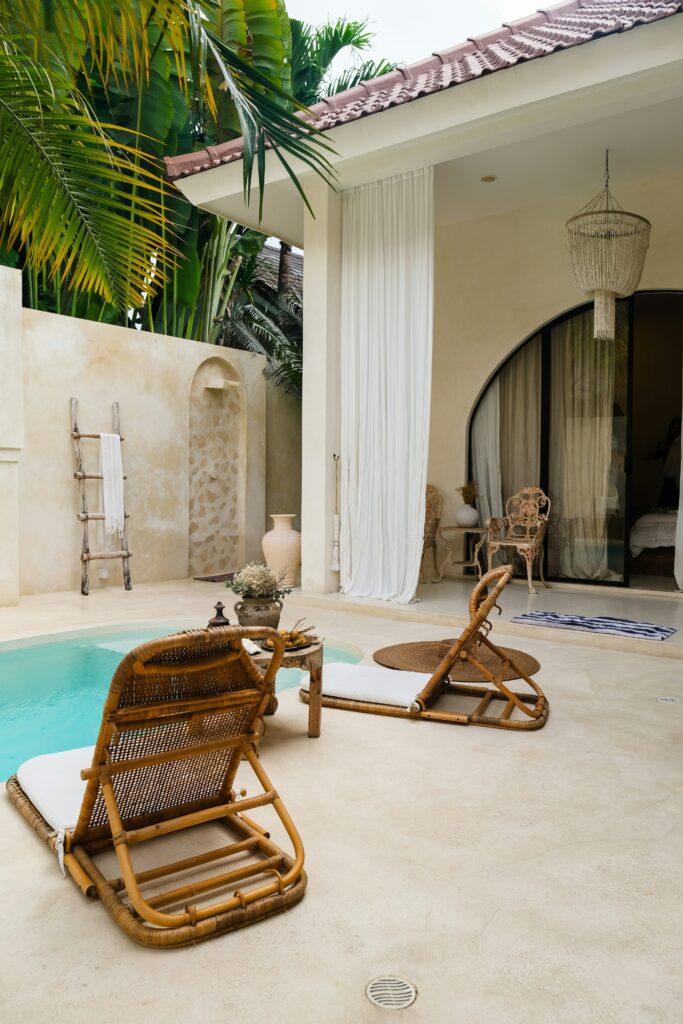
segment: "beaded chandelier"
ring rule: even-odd
[[[615,340],[615,300],[630,295],[636,290],[641,278],[650,237],[651,223],[644,218],[624,210],[609,191],[609,151],[606,151],[604,188],[577,214],[566,221],[567,241],[573,274],[577,288],[594,299],[594,337],[598,339]]]

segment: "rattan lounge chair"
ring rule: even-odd
[[[178,634],[142,644],[123,658],[111,681],[96,746],[34,758],[24,764],[6,785],[11,799],[86,895],[97,896],[126,935],[143,945],[163,947],[187,944],[241,927],[292,906],[302,898],[306,885],[303,847],[295,826],[257,757],[258,730],[285,647],[278,633],[272,629],[225,627]],[[194,834],[193,856],[165,864],[159,848],[170,833],[208,823],[226,826],[237,841],[211,850],[203,829]],[[244,812],[271,805],[293,846],[293,857],[283,851]],[[262,674],[240,643],[244,638],[273,637],[276,651]],[[240,761],[253,770],[260,792],[239,800],[233,790]],[[121,877],[107,880],[92,857],[114,847]],[[131,859],[135,846],[145,842],[152,865],[136,872]],[[231,858],[216,875],[195,878],[201,868]],[[184,877],[173,888],[159,891],[159,881],[182,871]]]
[[[468,725],[472,724],[516,730],[540,729],[547,721],[549,706],[541,688],[510,658],[496,647],[487,637],[492,625],[488,619],[512,573],[512,566],[506,565],[490,571],[475,586],[469,601],[470,622],[435,671],[431,674],[363,665],[327,664],[324,671],[322,705],[328,707],[384,715]],[[459,659],[469,660],[491,684],[452,683],[448,676]],[[516,693],[505,684],[503,677],[510,666],[529,685],[530,692]],[[502,670],[493,673],[478,657],[478,647],[483,644],[498,657]],[[463,698],[469,698],[470,710],[455,710]],[[303,701],[309,701],[305,682],[299,693]]]

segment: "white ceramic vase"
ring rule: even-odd
[[[479,525],[479,511],[469,504],[464,504],[455,511],[455,519],[458,526],[465,527],[473,527]]]
[[[267,566],[277,575],[285,569],[284,587],[294,587],[301,561],[301,535],[291,526],[296,514],[279,514],[270,516],[274,524],[273,528],[264,535],[262,542],[263,551]]]

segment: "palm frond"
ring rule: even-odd
[[[265,150],[271,147],[311,212],[311,208],[295,173],[287,157],[299,159],[330,184],[334,183],[336,173],[327,155],[335,152],[334,147],[322,133],[295,112],[306,112],[301,103],[275,86],[267,76],[252,66],[210,31],[205,30],[207,46],[220,69],[227,89],[235,105],[244,142],[243,157],[243,177],[245,197],[249,202],[255,169],[259,196],[259,216],[261,216],[265,183]],[[288,104],[282,105],[283,96]]]
[[[86,104],[63,83],[56,85],[55,77],[27,56],[0,52],[0,244],[23,247],[29,267],[49,267],[53,274],[59,272],[74,289],[93,292],[122,309],[141,303],[141,295],[162,284],[173,246],[160,253],[164,216],[160,196],[165,186],[154,164],[133,145],[112,144],[105,126],[94,123]],[[135,218],[131,218],[127,192],[134,186],[137,190]]]
[[[383,59],[375,61],[370,60],[348,68],[335,78],[331,79],[325,78],[322,85],[325,95],[330,96],[353,88],[365,80],[374,79],[394,70],[398,65]]]
[[[303,352],[303,311],[300,297],[293,294],[278,295],[269,287],[256,282],[253,299],[235,303],[230,310],[226,319],[225,328],[227,343],[231,346],[260,354],[266,358],[264,377],[300,399],[302,398]]]
[[[360,51],[367,49],[372,44],[373,34],[370,30],[368,20],[361,21],[351,20],[343,17],[334,22],[329,22],[315,28],[312,37],[311,54],[318,65],[327,68],[339,53],[348,48],[353,50]]]
[[[272,146],[303,198],[307,201],[289,160],[298,158],[332,185],[335,175],[327,154],[335,151],[320,133],[294,112],[305,108],[271,75],[276,64],[273,53],[257,67],[213,32],[203,9],[212,0],[119,0],[115,5],[109,0],[51,0],[47,8],[36,0],[0,0],[0,34],[12,41],[13,50],[29,55],[47,69],[57,60],[82,75],[87,85],[94,76],[102,83],[146,79],[157,47],[165,46],[174,57],[178,81],[192,98],[200,134],[205,119],[217,117],[216,97],[209,66],[211,62],[219,69],[219,83],[234,103],[244,143],[243,171],[245,195],[249,198],[255,174],[261,215],[265,180],[265,150]],[[290,43],[288,36],[277,41],[286,66]],[[289,32],[288,18],[280,11],[284,31]],[[269,0],[281,8],[283,0]],[[252,29],[259,19],[254,15]],[[284,80],[289,83],[289,70]]]
[[[183,0],[107,0],[44,0],[5,0],[0,9],[0,19],[4,35],[8,21],[12,24],[14,45],[26,53],[31,53],[39,64],[48,65],[50,53],[57,53],[69,67],[88,76],[95,67],[103,81],[136,79],[148,72],[153,51],[155,36],[149,29],[155,29],[175,56],[180,77],[185,78],[185,43],[189,34],[189,18],[192,4]]]

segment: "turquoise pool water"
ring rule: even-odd
[[[163,625],[141,630],[104,630],[61,640],[35,640],[13,644],[0,644],[0,779],[6,779],[29,757],[94,744],[100,723],[102,706],[111,678],[122,656],[140,643],[183,628],[183,624]],[[325,660],[355,663],[361,660],[362,651],[330,640],[325,642]],[[278,672],[277,691],[297,686],[302,674],[298,669],[289,669]]]

